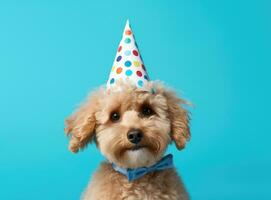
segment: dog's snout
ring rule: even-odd
[[[142,140],[143,136],[143,132],[139,129],[132,129],[128,131],[127,136],[128,140],[132,143],[135,144],[137,144]]]

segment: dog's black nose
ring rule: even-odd
[[[128,131],[127,136],[128,140],[132,143],[135,144],[137,144],[142,140],[143,136],[143,132],[139,129],[132,129]]]

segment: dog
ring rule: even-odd
[[[107,158],[107,161],[102,163],[92,178],[82,195],[82,200],[188,200],[189,196],[181,179],[178,175],[174,167],[166,169],[152,171],[130,182],[126,176],[114,168],[114,165],[122,169],[130,169],[147,168],[154,165],[162,159],[169,144],[174,143],[179,150],[183,149],[190,138],[189,122],[190,118],[189,113],[183,105],[188,103],[179,97],[170,89],[166,87],[160,81],[150,81],[148,84],[149,91],[140,90],[132,84],[118,83],[120,90],[112,92],[103,87],[95,90],[77,110],[69,117],[65,120],[65,131],[70,138],[69,149],[75,153],[84,148],[90,143],[94,142],[103,155]]]

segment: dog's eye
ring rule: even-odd
[[[148,117],[154,114],[154,111],[148,106],[143,106],[141,109],[141,113],[143,116],[144,117]]]
[[[114,111],[116,112],[112,112],[110,116],[111,121],[114,122],[118,121],[120,119],[120,115],[119,112],[118,112]]]

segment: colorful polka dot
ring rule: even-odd
[[[126,70],[125,74],[128,76],[131,76],[132,74],[132,70]]]
[[[132,34],[131,30],[126,30],[125,33],[127,35],[131,35]]]
[[[123,41],[128,44],[131,42],[131,39],[129,38],[127,38]]]
[[[142,72],[140,71],[138,71],[136,72],[137,76],[141,77],[142,76]]]
[[[118,56],[116,60],[118,63],[122,58],[122,56]]]
[[[148,76],[146,75],[144,75],[144,79],[149,80]]]
[[[129,61],[127,61],[123,64],[127,67],[130,67],[132,63]]]
[[[137,82],[139,87],[142,87],[143,86],[143,82],[144,81],[140,80]]]
[[[118,67],[116,71],[117,74],[120,74],[122,72],[122,68],[120,67]]]
[[[112,78],[111,77],[110,84],[112,84],[116,81],[114,80],[116,79]]]
[[[109,88],[115,86],[119,79],[123,79],[123,81],[128,80],[132,81],[136,87],[141,88],[145,87],[147,82],[149,81],[149,77],[148,75],[139,51],[137,47],[137,44],[133,35],[133,33],[130,27],[129,28],[129,23],[127,23],[125,28],[123,37],[117,49],[117,54],[114,61],[107,84]]]
[[[138,61],[134,61],[133,63],[135,67],[139,67],[140,66],[140,62]]]
[[[134,50],[133,51],[133,55],[138,56],[138,51]]]
[[[145,72],[146,70],[145,65],[143,63],[142,65],[142,69],[143,68]]]
[[[127,50],[123,53],[127,56],[131,55],[131,51],[129,50]]]

